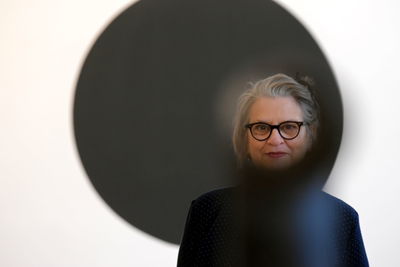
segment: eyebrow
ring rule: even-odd
[[[274,124],[267,122],[259,120],[257,120],[254,122],[249,122],[250,125],[250,123],[253,124],[258,123],[262,123],[270,125],[277,125],[281,124],[285,122],[297,122],[300,120],[291,119],[293,120],[288,120],[282,121],[276,124]]]
[[[270,123],[265,121],[257,120],[252,123],[263,123],[272,124]]]

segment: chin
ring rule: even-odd
[[[275,170],[283,170],[289,168],[292,166],[291,162],[287,160],[275,160],[271,161],[265,162],[260,163],[260,167],[261,166],[268,169]]]

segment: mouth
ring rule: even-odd
[[[284,152],[270,152],[265,154],[272,158],[280,158],[288,154]]]

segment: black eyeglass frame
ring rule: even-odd
[[[296,121],[285,121],[277,125],[273,125],[263,122],[258,122],[246,124],[245,127],[249,129],[252,136],[252,137],[258,141],[264,141],[268,139],[271,135],[274,129],[277,129],[278,132],[281,137],[286,140],[292,140],[296,138],[299,134],[301,129],[301,126],[305,125],[307,123]],[[290,138],[284,137],[281,132],[280,130],[280,126],[283,124],[287,124],[285,123],[294,123],[298,125],[299,129],[297,133],[294,137]],[[270,127],[271,129],[269,134],[266,138],[260,139],[256,138],[253,133],[252,131],[252,127],[255,125],[266,125]]]

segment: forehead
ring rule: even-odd
[[[293,97],[289,96],[282,97],[260,97],[254,102],[250,108],[249,115],[249,122],[255,122],[259,121],[273,124],[277,124],[281,122],[290,120],[297,121],[303,121],[303,116],[302,111],[300,106]]]

